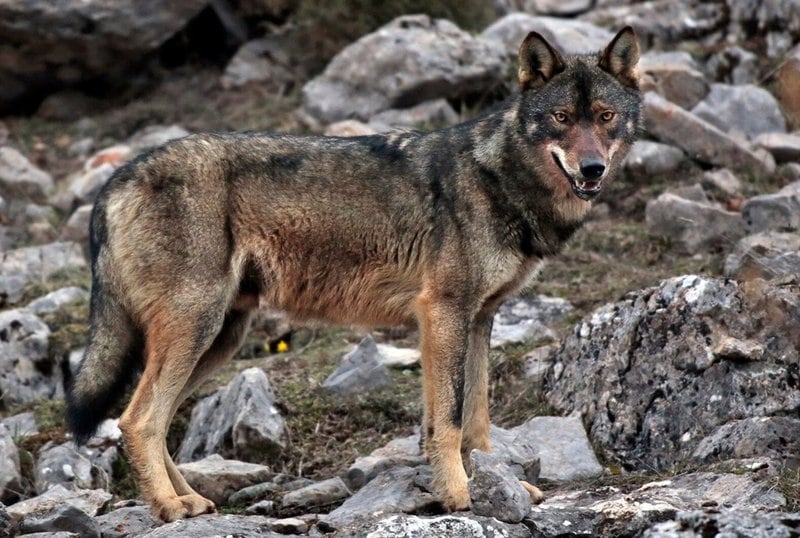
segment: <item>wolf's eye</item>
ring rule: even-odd
[[[601,113],[600,118],[605,123],[609,122],[615,117],[615,113],[612,111],[608,110]]]
[[[565,123],[569,120],[567,114],[561,111],[557,111],[553,113],[553,117],[557,123]]]

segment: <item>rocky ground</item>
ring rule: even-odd
[[[487,0],[412,2],[225,1],[90,3],[75,0],[44,10],[32,1],[0,4],[0,157],[0,499],[0,536],[239,536],[264,535],[546,537],[598,536],[649,537],[800,537],[800,41],[800,2],[793,0],[634,1],[616,0]],[[82,358],[88,307],[87,225],[96,192],[115,169],[145,149],[198,130],[261,129],[352,135],[401,128],[435,128],[468,119],[514,91],[514,51],[527,32],[536,29],[564,51],[597,50],[624,24],[633,24],[643,44],[644,128],[616,183],[604,195],[587,224],[527,294],[502,306],[492,336],[492,455],[472,454],[471,512],[444,514],[430,490],[430,469],[418,448],[419,372],[415,333],[392,328],[375,331],[290,326],[265,312],[239,356],[181,408],[168,442],[190,484],[218,504],[220,513],[162,525],[138,500],[115,418],[108,419],[88,445],[76,448],[63,428],[63,384]],[[547,499],[532,507],[518,478],[538,483]]]

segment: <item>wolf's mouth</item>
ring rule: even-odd
[[[602,186],[602,181],[598,180],[591,180],[583,181],[577,180],[566,170],[556,153],[551,153],[554,160],[557,165],[569,182],[572,189],[576,196],[583,200],[588,201],[594,198],[600,193]]]

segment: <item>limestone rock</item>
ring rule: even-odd
[[[291,60],[283,43],[277,38],[269,36],[263,38],[252,40],[243,44],[229,62],[221,79],[222,87],[229,88],[254,83],[262,84],[274,89],[281,91],[294,81],[296,77]]]
[[[538,32],[559,50],[568,53],[578,53],[595,52],[604,48],[615,35],[603,28],[584,21],[543,16],[536,16],[523,13],[511,13],[501,18],[485,29],[481,36],[485,38],[500,41],[505,47],[508,54],[516,58],[520,45],[529,32],[534,31]]]
[[[47,325],[33,314],[21,309],[0,311],[0,356],[3,360],[0,364],[0,392],[5,402],[14,404],[29,403],[39,399],[49,399],[62,394],[62,374],[59,365],[50,357],[48,352],[50,331]]]
[[[505,522],[514,523],[520,522],[530,510],[531,498],[509,467],[498,458],[474,449],[470,455],[472,474],[469,481],[469,490],[471,501],[471,509],[474,514],[493,517]]]
[[[373,338],[367,335],[354,350],[344,356],[340,365],[322,384],[322,389],[335,394],[359,394],[387,384],[391,381],[388,371],[380,359],[377,346]]]
[[[623,164],[623,169],[627,177],[637,180],[649,181],[654,176],[674,173],[685,159],[683,151],[671,145],[643,140],[636,140],[633,145]]]
[[[350,496],[351,493],[343,481],[337,477],[315,483],[289,492],[284,495],[282,499],[282,507],[287,510],[300,511],[304,511],[315,510],[329,506],[337,502]]]
[[[198,461],[179,465],[179,469],[189,483],[197,492],[211,500],[218,506],[226,502],[229,496],[240,489],[255,484],[266,481],[274,475],[266,466],[232,460],[226,460],[218,455],[212,455]]]
[[[21,490],[22,478],[20,463],[19,452],[15,443],[12,432],[7,428],[5,424],[0,424],[0,500],[7,502],[16,498]]]
[[[0,195],[10,199],[25,199],[42,200],[54,186],[53,178],[47,173],[39,169],[17,150],[8,146],[0,146]],[[2,101],[2,90],[0,90],[0,101]]]
[[[446,537],[471,538],[528,538],[532,535],[525,525],[504,523],[493,518],[477,516],[471,513],[456,514],[430,517],[400,514],[383,518],[375,522],[370,522],[347,528],[341,532],[341,536],[367,536],[371,538],[396,538],[400,537],[419,538],[442,538]]]
[[[784,187],[776,193],[755,196],[747,200],[742,207],[742,217],[750,233],[771,230],[800,229],[800,180]]]
[[[306,84],[303,89],[304,107],[312,116],[326,123],[351,118],[367,120],[378,112],[392,108],[405,107],[436,98],[456,98],[489,90],[501,81],[507,60],[502,46],[495,41],[471,36],[450,22],[442,19],[435,20],[425,15],[408,15],[400,17],[343,49],[328,65],[323,73]]]
[[[661,522],[654,525],[643,533],[643,538],[686,538],[709,535],[742,538],[791,538],[797,535],[797,529],[800,525],[800,514],[781,512],[762,514],[756,514],[746,511],[725,511],[721,512],[696,510],[688,512],[679,512],[673,521]]]
[[[645,215],[647,228],[650,234],[671,239],[680,245],[682,249],[690,254],[723,248],[740,239],[745,233],[744,224],[740,214],[724,210],[708,203],[695,202],[668,192],[647,203]]]
[[[80,302],[88,302],[89,294],[86,290],[73,286],[57,289],[56,290],[34,300],[28,304],[25,308],[36,314],[43,314],[57,312],[64,306]]]
[[[766,231],[746,236],[737,243],[733,251],[725,259],[724,275],[742,280],[750,280],[754,278],[768,279],[780,276],[800,274],[800,232],[784,232]]]
[[[84,243],[88,243],[90,222],[92,206],[87,204],[79,207],[72,213],[60,232],[60,237],[62,240],[73,241]]]
[[[183,462],[193,461],[201,457],[216,453],[241,457],[255,456],[256,454],[273,453],[283,446],[284,422],[274,403],[275,396],[267,377],[262,369],[253,367],[243,371],[232,381],[212,395],[201,400],[193,410],[188,429],[180,450],[178,459]]]
[[[223,515],[212,514],[199,516],[192,518],[179,520],[166,524],[140,535],[141,538],[176,538],[197,537],[219,538],[253,536],[260,536],[268,538],[283,538],[284,535],[271,532],[271,519],[263,516]]]
[[[420,449],[420,434],[415,434],[408,437],[391,440],[386,446],[374,450],[370,455],[358,457],[347,471],[346,479],[349,486],[353,489],[359,489],[386,469],[398,466],[413,467],[426,464],[427,460]]]
[[[700,72],[699,67],[688,53],[676,51],[667,53],[659,52],[649,52],[642,55],[639,65],[639,70],[644,74],[642,90],[653,90],[667,100],[680,106],[685,109],[690,110],[707,95],[709,88],[704,75]]]
[[[506,344],[555,338],[555,333],[547,326],[558,322],[571,312],[573,308],[571,304],[564,299],[539,295],[535,297],[516,298],[505,302],[499,309],[494,319],[491,338],[491,347],[498,347]]]
[[[46,517],[50,514],[57,513],[65,507],[70,506],[78,509],[88,515],[94,517],[104,509],[112,499],[112,495],[102,490],[69,490],[58,483],[42,494],[16,503],[5,508],[15,522],[37,519],[41,517]]]
[[[81,246],[73,242],[57,242],[39,246],[25,247],[5,252],[0,255],[0,305],[9,305],[17,303],[21,298],[23,289],[28,282],[34,280],[45,280],[57,272],[64,270],[81,270],[87,267]]]
[[[691,110],[694,114],[729,134],[750,139],[766,133],[786,133],[786,124],[777,101],[768,91],[754,85],[745,85],[735,86],[724,84],[712,84],[710,93]]]
[[[370,120],[369,125],[374,127],[379,131],[386,131],[392,128],[429,128],[444,127],[456,124],[459,119],[458,113],[453,108],[446,99],[441,98],[424,102],[408,108],[386,110],[375,115]]]
[[[93,476],[93,470],[91,462],[77,451],[73,442],[58,445],[46,444],[41,450],[34,469],[34,483],[37,493],[42,494],[56,484],[60,484],[69,489],[90,489],[97,484]]]
[[[754,144],[758,147],[764,148],[772,154],[777,163],[800,161],[800,134],[775,132],[768,132],[755,137]]]
[[[700,441],[725,424],[743,417],[790,416],[800,403],[800,394],[795,388],[800,381],[795,365],[800,358],[800,336],[793,328],[800,317],[800,297],[795,286],[770,286],[760,279],[739,284],[730,280],[689,275],[663,281],[659,286],[631,293],[623,301],[603,306],[586,317],[563,342],[545,382],[547,402],[566,413],[581,413],[595,447],[599,448],[628,469],[665,469],[692,456]],[[729,337],[742,342],[769,342],[758,361],[714,353]]]
[[[750,148],[699,117],[664,99],[653,92],[647,92],[644,97],[644,119],[646,130],[660,141],[674,145],[682,149],[690,156],[701,162],[740,169],[756,174],[771,174],[774,170],[775,164],[773,159],[755,153]]]
[[[160,526],[161,522],[153,517],[150,512],[149,507],[145,506],[128,506],[113,510],[96,518],[96,521],[104,538],[123,538],[129,536],[136,536],[141,535]]]

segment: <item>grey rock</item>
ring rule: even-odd
[[[591,537],[600,535],[601,524],[604,522],[602,517],[592,510],[584,508],[554,508],[549,506],[544,510],[534,507],[529,515],[525,520],[525,524],[535,536],[545,538],[568,538]]]
[[[349,497],[351,493],[344,482],[338,476],[327,480],[320,481],[284,494],[281,501],[282,507],[286,510],[305,512],[329,506]]]
[[[272,530],[281,534],[305,534],[308,530],[309,526],[307,522],[298,518],[283,518],[272,521]]]
[[[770,457],[778,461],[787,459],[792,460],[789,465],[795,465],[800,462],[800,419],[788,417],[776,417],[755,417],[732,421],[722,425],[715,431],[700,441],[693,453],[691,463],[699,465],[707,464],[729,459],[741,459],[755,457]]]
[[[771,174],[774,170],[775,164],[773,159],[756,153],[743,143],[728,135],[710,123],[670,102],[653,92],[647,92],[644,97],[644,121],[647,132],[662,142],[677,146],[693,158],[701,162],[734,168],[756,174]]]
[[[649,180],[654,176],[674,173],[685,159],[684,151],[667,144],[643,140],[637,140],[633,145],[623,164],[623,169],[627,177],[637,180]]]
[[[153,0],[131,3],[107,1],[87,3],[80,0],[65,0],[54,7],[44,0],[4,2],[0,8],[0,34],[7,37],[1,49],[5,59],[0,73],[0,110],[8,111],[12,105],[30,93],[53,87],[67,86],[99,76],[120,77],[126,72],[121,68],[155,50],[208,5],[208,0],[192,0],[176,3]]]
[[[37,496],[16,503],[7,507],[6,510],[13,520],[18,522],[47,516],[48,514],[55,513],[67,506],[72,506],[93,517],[99,514],[109,503],[113,496],[109,493],[99,489],[91,490],[69,490],[58,483],[44,493]]]
[[[69,209],[75,204],[81,204],[85,205],[93,203],[100,191],[102,187],[112,175],[116,169],[114,164],[107,162],[103,162],[98,165],[83,170],[69,177],[63,201],[56,201],[55,204],[65,210]]]
[[[23,309],[0,311],[0,356],[3,360],[0,364],[0,391],[6,404],[19,404],[57,397],[62,394],[62,375],[59,366],[48,354],[50,330],[46,324],[33,314]]]
[[[92,209],[92,205],[87,204],[79,207],[71,214],[62,228],[59,237],[63,240],[84,243],[88,243],[89,235],[89,227]]]
[[[359,394],[388,384],[391,380],[387,369],[379,358],[379,353],[374,339],[368,335],[358,345],[355,349],[344,356],[340,365],[322,384],[322,389],[335,394]]]
[[[244,516],[240,515],[203,515],[188,519],[182,519],[166,524],[140,535],[141,538],[184,538],[189,537],[220,538],[254,536],[263,536],[267,538],[282,538],[283,535],[271,532],[271,519],[263,516],[255,515]]]
[[[312,116],[324,122],[331,122],[351,118],[366,120],[378,112],[392,108],[405,107],[436,98],[455,98],[488,90],[501,81],[506,63],[505,53],[501,45],[495,41],[471,36],[450,22],[442,19],[435,20],[425,15],[410,15],[400,17],[343,49],[328,65],[323,74],[309,81],[303,88],[304,107]]]
[[[39,246],[26,247],[4,252],[0,256],[0,305],[9,305],[17,303],[21,299],[23,287],[29,282],[35,280],[45,280],[57,272],[65,270],[84,270],[87,266],[80,244],[72,242],[56,242]]]
[[[677,51],[668,53],[651,51],[642,55],[639,64],[639,69],[644,75],[642,88],[646,90],[652,90],[668,100],[688,110],[692,108],[706,96],[709,90],[709,86],[699,67],[688,53]]]
[[[232,493],[246,487],[269,480],[275,474],[266,466],[226,459],[218,455],[212,455],[198,461],[179,465],[179,469],[193,489],[218,505],[224,504]]]
[[[399,466],[386,470],[345,501],[342,505],[320,519],[317,527],[324,532],[346,528],[358,522],[374,518],[376,514],[413,513],[426,508],[430,508],[438,504],[437,499],[430,491],[432,477],[429,465],[413,468]]]
[[[69,489],[90,489],[97,484],[93,477],[92,463],[77,451],[73,442],[57,445],[47,444],[41,450],[34,468],[34,485],[38,494],[44,493],[54,485],[59,484]]]
[[[745,417],[792,415],[800,402],[797,374],[793,366],[800,358],[795,326],[800,316],[800,297],[795,286],[772,286],[760,280],[740,284],[730,280],[690,275],[662,281],[659,286],[631,293],[622,301],[604,306],[584,318],[563,342],[546,380],[546,398],[551,405],[565,413],[581,413],[594,446],[629,469],[665,469],[690,457],[700,441],[726,423]],[[717,351],[728,338],[744,342],[769,343],[758,360],[744,360],[735,356],[725,357]]]
[[[267,500],[263,500],[255,503],[249,506],[245,509],[245,513],[249,515],[264,515],[269,516],[274,514],[276,510],[276,505],[275,501]]]
[[[267,377],[262,369],[254,367],[243,371],[227,385],[212,395],[200,401],[193,409],[188,429],[179,453],[179,461],[186,462],[217,453],[246,459],[257,454],[274,453],[282,446],[285,424],[274,403],[275,396]]]
[[[694,114],[731,135],[752,139],[764,133],[786,133],[786,123],[777,100],[766,90],[754,85],[743,85],[735,86],[717,83],[711,85],[708,95],[691,110]]]
[[[519,523],[530,510],[531,498],[509,467],[498,458],[477,450],[473,450],[470,455],[472,474],[468,483],[471,502],[471,509],[473,513],[484,516],[493,517],[501,521],[512,523]]]
[[[28,304],[25,308],[36,314],[43,314],[56,312],[68,305],[78,303],[87,302],[89,298],[89,294],[85,289],[72,286],[56,290],[34,300]]]
[[[742,280],[749,280],[753,278],[762,278],[767,279],[787,275],[800,275],[800,233],[794,232],[781,232],[767,231],[746,236],[739,241],[733,251],[725,258],[724,275]]]
[[[5,426],[13,439],[25,439],[39,434],[39,429],[34,416],[34,413],[29,411],[10,416],[0,421],[0,425]]]
[[[66,532],[75,533],[79,536],[89,538],[100,538],[101,534],[98,524],[85,512],[78,507],[68,504],[64,504],[51,511],[40,513],[30,514],[20,523],[20,531],[25,534],[41,532],[53,533],[58,532]]]
[[[399,466],[413,467],[426,464],[427,460],[420,450],[420,437],[418,433],[408,437],[395,439],[391,441],[385,446],[375,450],[370,455],[358,457],[348,470],[346,476],[346,480],[349,487],[355,490],[360,488],[388,468]]]
[[[742,207],[742,217],[750,233],[768,230],[800,229],[800,180],[784,187],[776,193],[755,196],[747,200]]]
[[[437,99],[428,101],[404,109],[389,109],[374,115],[370,120],[369,125],[380,131],[385,131],[391,128],[429,128],[450,126],[456,124],[459,119],[458,113],[453,108],[446,99]]]
[[[252,40],[245,43],[238,49],[225,68],[221,81],[223,87],[228,88],[241,86],[252,83],[258,83],[280,91],[293,82],[297,78],[285,44],[278,38],[274,36],[268,36],[263,38]]]
[[[515,0],[510,3],[518,10],[528,13],[559,16],[561,17],[574,16],[587,11],[594,7],[594,2],[590,0],[566,0],[562,1],[554,0]]]
[[[594,454],[581,420],[576,417],[536,417],[509,430],[491,426],[490,437],[493,455],[510,465],[516,476],[523,480],[534,481],[539,477],[548,480],[562,482],[591,478],[601,475],[604,471]],[[538,469],[536,476],[530,476],[529,469]]]
[[[174,125],[151,125],[143,128],[133,134],[126,143],[130,150],[130,155],[135,155],[143,151],[160,146],[170,141],[182,138],[188,136],[190,133],[180,125],[172,124]]]
[[[120,508],[109,512],[96,518],[95,520],[104,538],[121,538],[129,536],[137,536],[143,534],[160,526],[161,522],[152,516],[147,506],[130,506]]]
[[[573,308],[568,301],[564,299],[539,295],[535,297],[528,297],[511,299],[500,306],[494,320],[491,337],[491,347],[498,347],[506,344],[545,339],[554,339],[556,335],[548,326],[558,322],[571,312]]]
[[[711,170],[704,173],[702,177],[702,181],[703,185],[717,190],[728,195],[732,195],[740,193],[742,189],[742,183],[738,177],[726,167],[721,169]]]
[[[54,185],[52,177],[32,164],[25,156],[15,149],[8,146],[0,146],[0,194],[9,199],[25,199],[42,200]],[[0,101],[3,98],[0,93]]]
[[[429,517],[402,514],[386,517],[374,522],[370,522],[352,527],[342,531],[341,536],[366,536],[370,538],[394,538],[398,537],[411,538],[530,538],[530,532],[524,525],[520,524],[515,525],[501,522],[493,518],[483,517],[468,513]]]
[[[710,535],[728,538],[791,538],[797,536],[797,529],[800,525],[800,514],[783,512],[756,514],[744,510],[736,511],[729,510],[721,512],[694,510],[696,511],[678,513],[674,520],[657,523],[641,535],[645,538],[691,538]]]
[[[22,480],[19,452],[14,440],[12,432],[7,428],[5,424],[0,424],[0,500],[7,502],[15,499],[20,495]]]
[[[754,140],[755,145],[768,151],[772,154],[777,163],[800,161],[800,134],[792,133],[770,132],[758,135]]]
[[[667,50],[674,48],[675,43],[686,39],[697,38],[708,35],[723,25],[726,19],[724,10],[715,3],[700,3],[689,0],[652,0],[631,5],[613,5],[593,10],[581,16],[581,19],[603,27],[621,28],[626,25],[634,26],[641,42],[649,43],[652,48],[659,48]]]
[[[520,45],[529,32],[534,31],[538,32],[559,50],[568,53],[582,53],[599,51],[605,47],[613,37],[612,33],[605,29],[584,21],[542,16],[535,16],[524,13],[510,13],[495,22],[484,30],[481,36],[485,38],[500,41],[505,47],[508,54],[516,58]]]
[[[728,10],[731,22],[742,27],[755,28],[761,31],[768,29],[781,29],[796,37],[800,37],[800,5],[796,1],[766,0],[726,0],[725,3]]]
[[[657,198],[648,202],[646,206],[645,217],[648,232],[655,236],[668,238],[674,241],[686,252],[690,254],[711,250],[721,249],[737,241],[745,235],[745,227],[740,214],[722,209],[708,203],[691,201],[671,193],[663,193]]]

